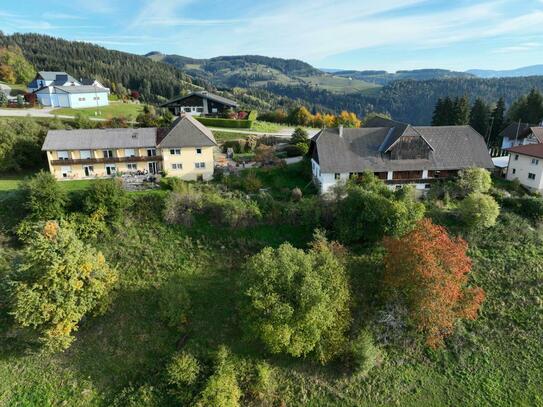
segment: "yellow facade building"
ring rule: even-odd
[[[139,174],[146,173],[155,174],[161,172],[187,180],[209,180],[213,177],[214,165],[214,148],[217,144],[211,131],[190,116],[182,116],[174,121],[169,129],[147,128],[134,129],[130,128],[71,130],[50,130],[41,149],[46,152],[50,171],[57,179],[87,179],[109,177],[121,174]]]

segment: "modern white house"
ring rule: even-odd
[[[469,126],[458,126],[420,127],[385,119],[377,118],[367,123],[365,128],[331,128],[322,130],[312,138],[310,150],[313,178],[321,193],[328,193],[335,185],[346,182],[351,178],[368,171],[384,181],[391,188],[398,188],[406,184],[415,185],[416,189],[423,191],[430,188],[432,182],[457,176],[459,170],[475,167],[492,170],[494,166],[482,136]]]
[[[509,163],[508,165],[506,179],[511,180],[518,180],[522,185],[535,192],[543,192],[543,143],[516,146],[509,149]]]
[[[48,86],[33,92],[37,97],[39,103],[44,106],[57,107],[82,108],[106,106],[109,104],[108,97],[109,91],[108,89],[95,86],[82,86]]]
[[[55,107],[82,108],[105,106],[109,104],[108,96],[109,90],[96,80],[92,79],[85,79],[77,80],[65,72],[39,71],[32,82],[28,86],[29,90],[35,94],[39,103],[44,106]]]

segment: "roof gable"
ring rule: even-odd
[[[178,102],[189,98],[195,96],[211,100],[215,102],[223,104],[232,107],[237,107],[238,103],[235,101],[229,99],[222,96],[218,95],[205,91],[199,91],[197,92],[193,92],[187,95],[183,96],[179,96],[161,104],[161,106],[165,106],[169,104],[174,102]]]
[[[183,115],[175,120],[170,128],[158,145],[159,148],[180,147],[194,147],[213,146],[217,145],[213,134],[209,129],[189,115]]]

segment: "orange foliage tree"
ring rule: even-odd
[[[386,254],[384,262],[385,266],[385,284],[401,293],[406,299],[410,317],[419,332],[425,335],[427,344],[434,349],[444,344],[442,340],[453,332],[455,322],[459,319],[476,319],[478,311],[485,296],[484,291],[480,288],[466,288],[467,278],[472,266],[471,259],[466,255],[467,244],[462,238],[451,238],[443,227],[435,225],[428,219],[421,220],[414,230],[400,238],[385,238],[384,243]]]

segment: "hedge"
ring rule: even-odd
[[[198,121],[207,126],[215,127],[232,128],[252,128],[253,120],[237,120],[231,119],[215,118],[203,117],[197,116],[199,117],[195,117]]]

